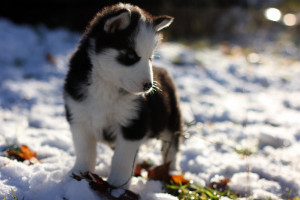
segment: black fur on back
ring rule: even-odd
[[[162,131],[165,128],[169,129],[172,132],[182,132],[182,126],[183,124],[179,106],[179,100],[177,96],[176,89],[175,85],[172,78],[171,78],[169,73],[163,68],[153,67],[154,80],[159,83],[159,89],[153,92],[146,95],[146,99],[147,105],[150,111],[151,119],[151,129],[154,133]]]
[[[137,119],[133,120],[131,124],[127,127],[122,127],[123,134],[126,139],[133,140],[138,140],[144,137],[147,131],[150,130],[150,137],[158,137],[160,133],[166,129],[174,133],[181,134],[183,130],[183,120],[180,111],[179,105],[179,101],[176,93],[176,89],[172,79],[169,74],[165,69],[157,67],[153,67],[154,81],[158,82],[159,85],[159,89],[150,92],[139,99],[140,107],[141,107],[139,115]]]

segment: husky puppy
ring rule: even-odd
[[[179,138],[183,126],[181,113],[179,107],[179,102],[172,79],[166,70],[152,66],[153,53],[161,38],[158,32],[172,23],[173,18],[165,15],[154,17],[139,7],[121,3],[104,9],[98,13],[88,26],[78,46],[70,60],[68,73],[65,80],[64,93],[66,116],[71,128],[76,156],[76,162],[71,172],[79,172],[94,171],[96,162],[96,145],[98,140],[111,146],[114,150],[108,182],[115,187],[127,188],[132,173],[136,155],[141,144],[148,138],[160,138],[164,141],[162,147],[163,162],[170,162],[170,170],[179,170],[178,160],[176,158],[179,146]]]

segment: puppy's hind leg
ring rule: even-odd
[[[72,170],[72,172],[77,173],[91,171],[89,172],[94,172],[96,163],[96,148],[97,142],[94,136],[86,130],[82,124],[73,124],[72,123],[71,128],[73,139],[74,146],[75,150],[76,158],[75,164]]]
[[[160,138],[162,142],[162,146],[161,151],[163,159],[163,164],[169,163],[170,161],[170,167],[169,171],[172,172],[179,172],[181,171],[179,163],[179,154],[180,138],[180,134],[174,133],[174,134],[168,130],[166,130],[161,134]]]

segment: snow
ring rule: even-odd
[[[178,43],[165,43],[158,50],[155,57],[155,63],[168,69],[172,74],[178,87],[185,121],[190,124],[184,134],[186,138],[181,147],[180,165],[186,177],[203,186],[221,177],[231,178],[229,185],[230,189],[250,198],[262,199],[267,198],[278,199],[300,196],[300,60],[293,60],[283,54],[273,54],[267,51],[260,53],[255,62],[250,62],[244,54],[239,51],[227,56],[219,45],[198,50],[190,49]],[[5,19],[0,19],[0,176],[0,199],[11,199],[11,189],[19,199],[99,199],[104,199],[90,189],[87,180],[77,181],[67,176],[68,171],[72,168],[75,159],[71,136],[64,114],[64,106],[62,96],[62,87],[69,57],[81,35],[62,29],[49,30],[42,26],[33,27],[22,25],[16,25]],[[162,183],[141,177],[133,177],[130,188],[144,199],[157,199],[172,200],[177,198],[162,192]],[[39,162],[33,165],[5,158],[4,148],[11,144],[26,144],[37,153]],[[160,148],[161,142],[152,140],[141,146],[137,162],[150,161],[155,165],[161,164]],[[109,175],[112,149],[99,143],[96,173],[105,178]],[[253,153],[248,156],[239,155],[236,150],[248,149]],[[121,191],[115,191],[114,195],[119,196]]]

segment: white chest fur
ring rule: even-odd
[[[108,128],[112,134],[119,134],[121,126],[128,126],[131,120],[137,117],[139,106],[138,102],[136,100],[140,96],[129,94],[125,94],[119,91],[119,89],[110,83],[106,82],[95,74],[92,77],[92,84],[88,88],[87,98],[82,102],[76,102],[69,98],[69,107],[70,105],[74,116],[74,123],[79,123],[83,125],[88,133],[94,134],[98,140],[103,140],[103,130]]]

